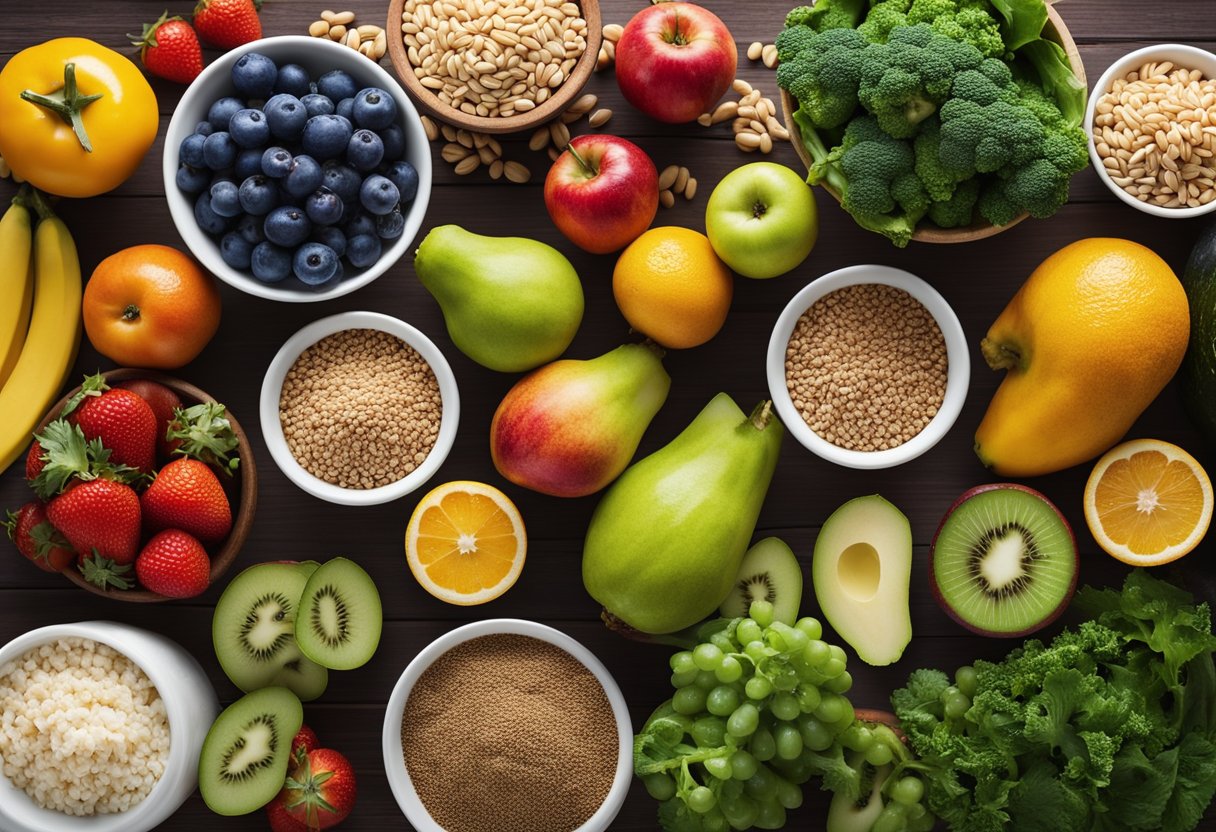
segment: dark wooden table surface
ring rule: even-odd
[[[333,674],[325,696],[306,706],[306,718],[326,744],[349,754],[359,774],[359,805],[344,827],[353,830],[408,829],[387,787],[379,745],[384,703],[404,666],[432,639],[464,622],[501,615],[541,620],[572,634],[599,655],[616,677],[638,721],[668,695],[667,649],[629,643],[604,630],[580,580],[581,539],[597,497],[562,501],[507,484],[494,470],[488,452],[488,428],[495,406],[517,378],[479,368],[451,345],[436,303],[419,284],[408,255],[379,280],[354,294],[322,304],[288,304],[254,298],[224,287],[222,326],[199,359],[176,373],[229,404],[250,431],[260,475],[259,506],[251,534],[233,570],[268,559],[352,557],[372,573],[383,597],[386,622],[378,654],[361,670]],[[517,585],[502,598],[479,608],[450,607],[426,595],[410,576],[401,547],[405,526],[419,494],[375,508],[346,508],[318,501],[298,490],[276,468],[259,436],[257,403],[263,372],[284,339],[312,320],[344,310],[377,310],[408,320],[436,341],[455,369],[462,396],[462,421],[454,450],[431,485],[454,479],[484,480],[504,488],[522,510],[531,538],[527,564]],[[763,359],[771,328],[788,298],[814,277],[843,266],[870,261],[905,268],[931,281],[953,305],[973,346],[1034,266],[1056,249],[1083,236],[1122,236],[1150,246],[1179,271],[1206,220],[1176,221],[1148,217],[1117,202],[1090,170],[1075,177],[1071,203],[1049,221],[1029,221],[995,238],[954,248],[915,244],[902,251],[861,230],[820,191],[821,230],[817,248],[796,272],[767,282],[737,278],[733,309],[721,334],[700,348],[668,354],[672,393],[641,443],[640,456],[665,444],[721,389],[746,407],[767,396]],[[911,597],[914,638],[898,665],[877,670],[851,660],[856,704],[880,707],[909,671],[925,665],[951,668],[979,657],[998,658],[1014,643],[971,636],[942,614],[927,591],[925,548],[943,513],[962,490],[992,478],[971,453],[972,434],[1000,377],[986,370],[976,348],[971,389],[956,427],[933,451],[893,471],[863,472],[833,467],[788,438],[756,534],[784,536],[807,566],[817,527],[843,500],[878,491],[909,515],[917,545]],[[588,313],[568,356],[587,359],[634,338],[611,298],[612,257],[582,254],[556,231],[544,210],[540,185],[549,160],[528,151],[524,135],[504,143],[509,157],[526,161],[535,175],[527,187],[490,181],[484,172],[457,178],[435,152],[435,185],[422,234],[441,223],[458,223],[480,234],[529,236],[553,244],[570,257],[584,281]],[[203,663],[224,703],[238,695],[215,661],[210,638],[211,610],[224,584],[188,602],[146,606],[107,601],[35,569],[10,549],[0,559],[0,643],[47,623],[107,618],[150,628],[178,640]],[[1180,41],[1216,49],[1210,0],[1067,0],[1057,5],[1078,44],[1091,82],[1118,56],[1151,42]],[[705,201],[716,182],[734,167],[757,159],[738,152],[726,127],[661,126],[628,107],[609,72],[594,75],[587,88],[616,113],[607,129],[637,141],[659,165],[686,164],[701,183],[695,200],[661,211],[655,222],[702,229]],[[160,140],[132,180],[107,196],[59,204],[78,244],[85,276],[103,257],[123,247],[147,242],[183,246],[163,201]],[[47,0],[30,14],[3,0],[0,59],[51,35],[84,35],[130,53],[125,36],[162,12],[189,14],[191,0]],[[772,41],[792,0],[705,0],[729,25],[740,46],[740,75],[776,98],[774,74],[741,55],[752,40]],[[1098,551],[1082,520],[1081,497],[1088,466],[1033,480],[1072,521],[1083,554],[1082,581],[1120,582],[1125,568]],[[1129,435],[1165,438],[1197,452],[1200,445],[1171,385],[1149,409]],[[321,1],[267,0],[261,16],[266,35],[302,34],[323,8]],[[233,819],[213,817],[196,794],[162,830],[255,830],[267,828],[262,814]],[[636,784],[614,830],[656,830],[655,804]],[[1214,584],[1207,554],[1199,551],[1166,573],[1211,597]],[[791,814],[791,829],[821,829],[826,801],[811,786],[805,808]],[[17,506],[27,495],[18,465],[0,476],[0,505]],[[643,0],[604,0],[604,22],[625,23]],[[155,80],[163,131],[182,88]],[[384,23],[386,2],[351,0],[361,22]],[[111,366],[85,343],[76,366],[79,372]],[[782,143],[769,159],[799,168],[791,146]],[[816,612],[808,578],[804,610]],[[479,784],[459,784],[475,795]]]

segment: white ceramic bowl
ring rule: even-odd
[[[421,225],[429,202],[432,174],[430,148],[415,107],[395,79],[380,66],[356,51],[326,39],[303,36],[282,36],[259,40],[230,50],[209,64],[185,91],[172,116],[166,132],[163,160],[164,189],[173,220],[186,245],[203,266],[223,281],[247,293],[270,299],[294,302],[322,301],[347,294],[372,282],[390,268],[406,252]],[[342,280],[313,290],[292,277],[274,285],[257,280],[250,272],[235,270],[223,261],[217,241],[198,227],[193,214],[194,198],[180,191],[176,184],[180,144],[205,117],[212,102],[233,92],[230,70],[240,57],[249,52],[262,52],[280,65],[296,62],[316,77],[332,69],[346,70],[361,86],[376,86],[389,92],[396,103],[406,140],[406,159],[416,168],[419,178],[418,192],[406,215],[406,224],[401,236],[384,247],[380,259],[369,268],[359,271],[349,269]]]
[[[928,451],[947,433],[958,417],[965,399],[970,377],[970,360],[966,338],[958,318],[942,296],[926,282],[905,271],[881,265],[857,265],[835,271],[815,279],[796,294],[781,313],[771,336],[766,361],[769,390],[777,412],[785,426],[800,443],[822,458],[845,467],[860,469],[877,469],[893,467],[909,461]],[[895,448],[871,452],[846,449],[827,441],[812,430],[797,411],[786,385],[785,362],[787,345],[801,315],[820,298],[838,289],[853,285],[874,283],[889,285],[905,290],[929,311],[943,334],[947,353],[948,373],[944,400],[936,415],[916,437]]]
[[[137,664],[154,684],[166,706],[170,733],[170,750],[164,774],[143,801],[126,813],[78,817],[40,808],[29,796],[0,774],[0,828],[6,832],[148,832],[170,817],[196,789],[199,754],[207,732],[220,709],[217,697],[202,667],[184,648],[163,636],[125,624],[103,621],[89,621],[39,628],[18,637],[0,649],[0,666],[41,645],[64,637],[83,637],[109,646]]]
[[[382,747],[387,778],[394,796],[410,824],[418,832],[445,832],[432,817],[419,797],[404,763],[401,729],[406,702],[416,681],[437,659],[460,643],[479,637],[500,634],[516,634],[540,639],[565,650],[592,672],[603,687],[613,711],[617,726],[619,746],[613,783],[604,802],[591,818],[574,832],[603,832],[608,829],[624,804],[632,778],[633,766],[633,728],[625,700],[613,677],[593,653],[576,640],[556,629],[529,620],[503,618],[479,621],[459,627],[434,640],[409,663],[394,688],[387,706],[382,737]]]
[[[263,437],[276,464],[298,487],[312,495],[333,503],[359,506],[374,505],[397,499],[415,490],[429,480],[444,462],[455,440],[460,410],[457,382],[448,362],[437,346],[421,331],[399,319],[384,314],[364,311],[353,311],[326,317],[304,327],[285,342],[272,361],[265,375],[260,393],[259,412]],[[370,489],[348,489],[327,482],[308,472],[296,459],[287,445],[279,415],[279,398],[286,374],[304,350],[327,336],[349,329],[375,329],[394,335],[413,347],[432,368],[439,386],[442,404],[441,425],[435,444],[422,464],[404,478],[393,483]]]
[[[1092,129],[1098,99],[1107,92],[1115,79],[1123,76],[1147,62],[1172,61],[1176,66],[1201,70],[1206,78],[1216,78],[1216,55],[1203,49],[1183,44],[1159,44],[1138,49],[1128,53],[1110,65],[1098,79],[1089,96],[1083,126],[1089,135],[1088,142],[1090,159],[1101,180],[1112,193],[1123,202],[1150,215],[1173,219],[1184,219],[1196,217],[1216,211],[1216,199],[1200,207],[1176,208],[1167,208],[1142,202],[1129,194],[1116,184],[1107,173],[1102,160],[1097,151]]]

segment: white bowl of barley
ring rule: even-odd
[[[1216,54],[1184,44],[1162,44],[1136,49],[1113,63],[1098,79],[1089,100],[1084,124],[1089,134],[1089,155],[1102,180],[1118,199],[1147,214],[1174,219],[1190,218],[1216,211]],[[1190,71],[1185,81],[1180,71]],[[1147,71],[1148,80],[1140,76]]]

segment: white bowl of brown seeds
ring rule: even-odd
[[[411,826],[419,832],[597,832],[608,830],[627,797],[633,775],[633,731],[627,704],[611,674],[590,650],[563,632],[535,622],[518,619],[491,619],[461,626],[430,643],[409,663],[395,686],[387,706],[382,736],[383,763],[392,792]]]
[[[263,381],[259,405],[263,437],[277,466],[301,489],[326,501],[346,505],[374,505],[397,499],[422,486],[440,467],[453,446],[459,418],[459,396],[455,376],[439,348],[419,330],[401,320],[379,313],[359,311],[337,314],[311,323],[289,338],[271,362]]]
[[[766,361],[769,390],[779,417],[795,438],[815,454],[838,465],[860,469],[881,469],[903,464],[928,451],[950,430],[963,406],[969,382],[970,364],[966,339],[959,320],[940,293],[920,278],[901,270],[879,265],[857,265],[823,275],[800,290],[781,313],[770,340]]]

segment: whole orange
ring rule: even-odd
[[[613,290],[618,307],[633,328],[667,348],[689,348],[705,343],[721,329],[729,309],[733,293],[733,275],[717,256],[706,236],[690,229],[672,226],[649,229],[622,251],[614,269]]]
[[[221,314],[221,303],[216,281],[191,258],[177,249],[160,245],[140,245],[121,250],[103,260],[92,273],[83,294],[83,322],[89,340],[99,352],[123,366],[170,369],[179,367],[193,360],[213,337],[219,325]]]

